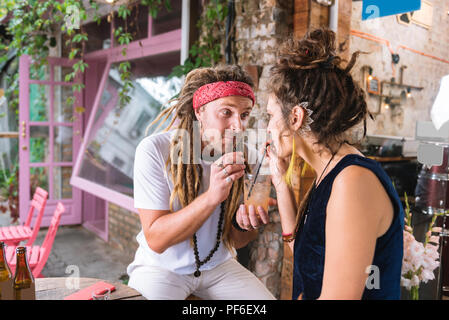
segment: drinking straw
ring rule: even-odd
[[[262,158],[256,171],[255,176],[250,187],[247,197],[248,200],[250,196],[253,188],[255,184],[257,178],[264,158],[267,151],[267,149],[268,145],[266,145]]]

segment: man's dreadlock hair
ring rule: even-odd
[[[164,131],[171,130],[175,123],[177,132],[171,142],[170,147],[170,154],[166,164],[169,166],[174,188],[170,198],[170,210],[173,211],[173,203],[177,197],[182,208],[194,201],[199,195],[203,173],[201,165],[192,163],[194,156],[193,148],[194,142],[194,121],[197,120],[193,107],[193,96],[196,90],[202,86],[211,83],[221,81],[238,81],[246,83],[253,88],[253,82],[250,76],[238,66],[224,65],[210,68],[200,68],[193,70],[187,74],[184,84],[178,97],[170,102],[176,102],[172,106],[162,111],[154,121],[148,126],[150,127],[159,122],[160,123],[156,130],[172,116],[173,117]],[[224,244],[230,249],[233,245],[230,238],[230,233],[232,222],[232,218],[238,208],[243,188],[243,177],[234,181],[229,196],[225,201],[225,208],[223,236]],[[184,141],[190,141],[189,147],[186,151]],[[186,140],[182,136],[188,134],[190,138]],[[182,159],[190,159],[187,163]]]
[[[350,141],[350,130],[363,121],[363,138],[366,134],[366,119],[367,115],[374,119],[368,110],[364,90],[355,83],[350,72],[355,63],[357,58],[362,52],[358,51],[352,54],[350,61],[345,67],[341,66],[343,59],[337,55],[336,44],[336,36],[334,32],[326,28],[320,28],[309,31],[302,39],[288,39],[279,49],[277,63],[272,67],[269,84],[269,90],[280,102],[284,121],[283,126],[287,128],[292,108],[302,102],[308,102],[308,108],[313,111],[311,117],[313,121],[310,126],[311,132],[316,138],[316,143],[325,147],[334,153],[337,146],[346,143],[353,145],[359,142]],[[297,220],[297,228],[310,194],[310,189],[298,209]]]

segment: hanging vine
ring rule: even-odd
[[[69,59],[78,59],[72,66],[72,71],[64,77],[66,82],[74,81],[72,88],[74,92],[84,89],[84,84],[75,80],[89,67],[83,57],[85,46],[88,40],[88,35],[83,29],[83,22],[87,21],[88,16],[87,9],[93,9],[93,21],[100,23],[101,18],[98,12],[99,4],[93,0],[88,1],[89,6],[85,8],[86,1],[78,0],[65,0],[61,2],[57,0],[42,1],[38,0],[5,0],[0,3],[0,18],[9,15],[9,21],[6,29],[13,39],[8,42],[0,38],[0,63],[5,62],[7,58],[7,51],[15,49],[18,57],[25,53],[32,58],[32,64],[29,71],[33,75],[38,75],[47,64],[50,48],[56,46],[56,40],[54,36],[60,31],[69,36],[64,45],[70,48]],[[170,0],[142,0],[137,2],[128,1],[124,4],[120,5],[117,11],[117,16],[125,21],[125,28],[117,28],[113,34],[118,44],[123,46],[122,53],[125,57],[127,46],[133,39],[133,35],[127,31],[127,19],[131,14],[130,6],[139,4],[147,6],[149,14],[154,18],[163,7],[170,10]],[[132,88],[130,65],[128,61],[120,62],[118,70],[123,84],[120,91],[120,107],[125,106],[130,100],[129,92]],[[18,104],[18,77],[16,73],[9,81],[10,86],[5,94],[10,106],[17,108]],[[67,98],[66,102],[69,106],[74,104],[74,96]],[[114,2],[112,2],[110,16],[114,16]],[[77,110],[84,110],[83,106],[77,106]]]
[[[226,0],[210,0],[205,6],[201,16],[196,25],[200,33],[199,39],[193,44],[189,51],[189,56],[183,64],[175,67],[172,72],[171,76],[180,76],[185,75],[192,70],[199,67],[209,67],[215,65],[221,61],[223,57],[222,48],[225,32],[225,20],[228,13],[227,2]]]
[[[13,39],[8,42],[0,38],[0,63],[5,61],[9,50],[17,49],[17,57],[26,54],[32,57],[31,74],[38,75],[48,63],[47,59],[51,48],[56,46],[56,40],[55,35],[60,31],[69,36],[65,43],[69,50],[69,60],[77,59],[72,68],[72,72],[66,75],[64,80],[68,82],[73,81],[73,92],[80,91],[85,87],[83,83],[76,81],[77,77],[84,73],[88,66],[84,58],[84,49],[89,38],[83,27],[83,22],[87,21],[89,9],[93,9],[93,21],[100,25],[99,5],[96,1],[68,0],[61,1],[55,0],[44,1],[36,0],[3,0],[0,4],[0,18],[10,15],[7,31]],[[227,13],[226,0],[210,0],[205,4],[203,12],[197,26],[201,33],[200,37],[190,49],[188,59],[181,65],[174,68],[171,76],[180,76],[185,75],[194,68],[216,65],[222,58],[221,46],[224,34],[224,23]],[[115,14],[124,21],[124,27],[120,26],[113,31],[114,39],[118,45],[123,46],[122,53],[126,58],[127,47],[134,39],[133,34],[128,31],[128,19],[131,14],[131,6],[140,4],[147,7],[149,15],[156,18],[159,11],[163,8],[170,10],[170,0],[142,0],[133,2],[128,1],[120,6],[115,13],[114,9],[115,1],[110,4],[111,10],[107,21],[111,22]],[[127,105],[131,99],[130,93],[133,88],[131,77],[131,64],[127,61],[123,61],[118,65],[118,70],[122,84],[119,94],[119,110]],[[5,94],[10,106],[16,110],[18,106],[18,75],[17,73],[7,79],[7,87]],[[71,96],[65,101],[68,105],[73,106],[75,97]],[[78,106],[74,109],[80,112],[85,110],[82,106]],[[136,20],[130,22],[138,27],[137,14]],[[83,4],[88,3],[88,8]]]

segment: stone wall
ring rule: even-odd
[[[270,0],[260,1],[250,0],[236,2],[235,39],[236,63],[243,66],[257,66],[258,72],[256,82],[256,105],[252,115],[257,117],[266,111],[269,70],[274,63],[277,49],[284,39],[293,34],[293,1]],[[276,298],[280,298],[281,292],[281,280],[282,262],[284,254],[279,213],[273,208],[269,213],[271,222],[259,231],[259,237],[250,244],[250,259],[249,268],[268,288]]]
[[[418,87],[423,87],[423,90],[411,90],[412,96],[400,106],[392,108],[385,108],[385,103],[381,104],[380,113],[376,115],[376,122],[368,121],[368,134],[375,134],[414,137],[416,120],[430,120],[430,109],[438,92],[440,80],[443,76],[449,74],[449,64],[402,48],[397,47],[401,45],[442,59],[449,60],[449,38],[447,32],[449,28],[449,19],[448,15],[449,3],[445,0],[431,0],[433,7],[433,20],[431,29],[426,29],[416,24],[404,25],[399,23],[396,16],[390,16],[371,20],[361,21],[362,2],[353,2],[351,29],[364,32],[389,41],[394,52],[400,54],[400,61],[395,67],[395,76],[391,63],[391,52],[386,45],[359,37],[352,34],[350,40],[351,52],[359,50],[371,53],[365,55],[361,55],[353,69],[352,76],[364,86],[361,68],[365,65],[372,67],[374,76],[381,80],[390,81],[392,77],[396,76],[396,82],[399,82],[400,70],[401,66],[408,66],[404,71],[403,82]],[[369,109],[373,112],[379,112],[379,97],[374,95],[368,95]],[[397,96],[406,88],[394,87],[391,94]],[[386,86],[386,93],[390,94],[390,89]]]

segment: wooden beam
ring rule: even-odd
[[[338,17],[338,21],[337,42],[339,44],[345,42],[344,51],[340,53],[343,59],[350,61],[350,36],[351,28],[352,6],[352,0],[339,0]]]
[[[329,25],[329,11],[330,13],[329,7],[321,5],[314,1],[312,1],[311,4],[310,9],[311,7],[310,14],[310,23],[309,28],[312,29],[322,27],[328,27]]]
[[[295,38],[301,38],[305,35],[308,30],[310,22],[310,12],[311,0],[294,0],[294,31],[293,33]]]
[[[19,133],[17,132],[0,132],[0,138],[17,138],[19,137]]]

